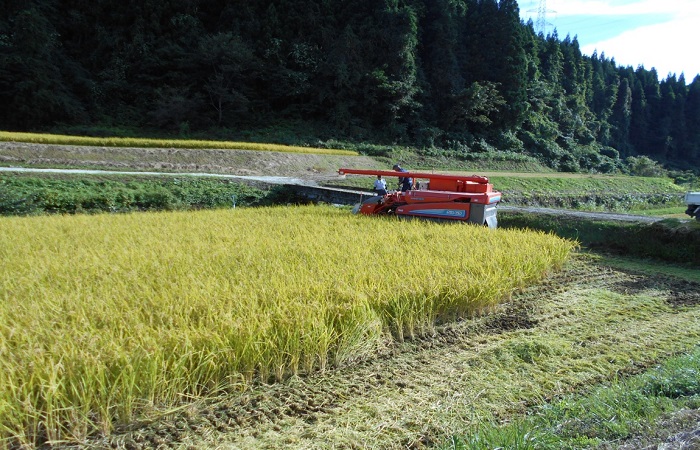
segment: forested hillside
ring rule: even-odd
[[[407,145],[457,156],[497,150],[532,155],[557,170],[612,172],[621,166],[624,157],[646,155],[670,167],[700,168],[700,76],[688,83],[682,74],[660,78],[653,69],[621,67],[605,54],[582,55],[576,38],[538,35],[531,24],[521,23],[516,0],[32,0],[0,0],[0,130],[46,130],[55,125],[129,127],[183,134],[205,132],[224,136],[281,125],[317,139]]]

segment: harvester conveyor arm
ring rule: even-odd
[[[434,180],[441,180],[464,181],[481,184],[487,184],[489,181],[487,177],[473,175],[469,176],[428,173],[418,172],[404,172],[389,170],[352,169],[341,168],[337,172],[342,175],[348,174],[371,175],[379,175],[391,177],[407,177]]]

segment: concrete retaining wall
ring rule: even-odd
[[[335,188],[312,186],[286,184],[283,186],[298,195],[313,201],[335,204],[350,205],[360,203],[366,199],[375,195],[374,193],[363,191],[358,191]]]

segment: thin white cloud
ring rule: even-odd
[[[565,33],[579,36],[580,41],[591,41],[584,36],[591,36],[596,28],[614,31],[623,23],[627,23],[627,29],[620,29],[615,37],[582,46],[582,53],[590,55],[595,50],[609,58],[614,58],[619,65],[636,67],[642,65],[647,69],[655,68],[661,78],[665,78],[669,73],[684,74],[689,83],[700,71],[700,58],[696,57],[695,43],[700,42],[700,0],[546,0],[547,18],[557,28],[557,21],[566,17],[581,16],[581,20],[574,19],[573,27],[567,30],[559,29],[560,37]],[[629,21],[621,17],[659,15],[659,23],[629,28]],[[525,20],[529,18],[536,19],[540,0],[521,1],[521,15]]]
[[[696,75],[700,74],[700,59],[696,57],[693,48],[696,42],[700,42],[700,25],[695,17],[686,17],[668,22],[646,26],[626,31],[615,37],[607,40],[584,46],[580,49],[585,54],[591,55],[595,49],[599,55],[604,52],[607,58],[614,58],[618,66],[629,66],[636,67],[642,65],[647,69],[656,68],[660,78],[664,78],[670,73],[685,74],[686,82],[690,83]]]
[[[691,15],[700,15],[700,3],[696,0],[641,0],[631,3],[622,4],[618,1],[606,0],[549,0],[546,8],[556,11],[556,17],[584,15],[607,16],[620,16],[658,14],[672,15],[677,17],[681,17]],[[538,4],[538,2],[533,2],[533,4]]]

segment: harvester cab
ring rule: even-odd
[[[494,190],[488,178],[474,175],[470,176],[382,170],[344,169],[338,171],[340,175],[353,174],[392,177],[409,177],[413,179],[416,189],[404,191],[389,192],[385,195],[371,197],[355,207],[354,212],[367,215],[388,214],[409,218],[418,218],[441,221],[458,221],[483,225],[493,228],[497,227],[496,208],[502,197],[501,193]]]

